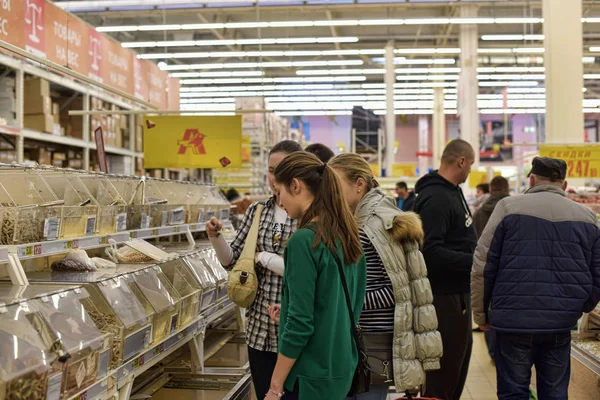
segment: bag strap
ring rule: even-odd
[[[350,319],[351,329],[352,334],[357,348],[360,352],[359,338],[358,333],[358,329],[354,322],[355,320],[348,288],[347,283],[343,269],[342,263],[338,255],[333,250],[329,249],[330,252],[334,258],[338,267],[338,270],[342,284],[345,296],[348,311]],[[312,226],[307,227],[316,233],[316,227]]]
[[[248,233],[246,237],[245,243],[241,253],[239,259],[249,259],[254,260],[255,256],[258,238],[260,220],[263,212],[264,206],[260,203],[256,205],[255,214],[250,228]]]

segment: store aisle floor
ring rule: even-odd
[[[487,349],[483,333],[479,332],[473,332],[474,344],[466,387],[460,400],[497,400],[496,389],[496,373],[495,368],[491,362]],[[398,399],[399,395],[395,394],[388,396],[388,400],[394,400]]]
[[[473,335],[474,343],[467,382],[465,390],[460,400],[497,400],[496,389],[496,372],[495,368],[491,362],[488,352],[483,333],[474,331]]]

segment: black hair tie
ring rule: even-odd
[[[320,175],[324,175],[323,174],[327,166],[327,163],[325,163],[317,167],[317,171]]]

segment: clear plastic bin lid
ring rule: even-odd
[[[148,317],[144,309],[130,288],[125,277],[116,277],[97,284],[99,289],[102,293],[112,309],[127,329],[136,325],[144,325],[148,323]]]
[[[31,322],[30,317],[36,313],[35,309],[27,302],[22,302],[5,307],[4,312],[0,313],[0,379],[5,382],[11,381],[12,379],[30,372],[35,371],[39,374],[49,369],[50,364],[54,361],[55,357],[46,347],[42,339]]]
[[[50,326],[60,339],[66,349],[71,353],[77,352],[81,349],[90,347],[95,349],[101,346],[102,342],[107,335],[98,330],[94,323],[89,316],[81,301],[89,297],[88,293],[85,289],[79,288],[47,296],[34,300],[36,307],[42,314]]]
[[[0,203],[11,206],[51,205],[59,200],[57,197],[40,175],[32,171],[27,171],[5,170],[0,169]]]
[[[218,283],[220,283],[228,280],[228,274],[219,261],[214,250],[206,250],[202,252],[203,257],[210,267],[211,271],[214,275]]]
[[[198,292],[201,287],[194,277],[194,276],[188,265],[180,258],[176,258],[160,264],[160,267],[166,275],[171,278],[171,282],[177,292],[182,296],[189,296]]]
[[[177,301],[173,296],[177,294],[171,294],[170,288],[167,287],[168,281],[169,280],[163,279],[158,275],[163,273],[162,272],[159,267],[152,267],[137,271],[132,275],[132,279],[138,286],[155,311],[160,312],[170,307],[174,307]]]
[[[208,289],[215,288],[217,284],[216,280],[210,271],[208,265],[201,256],[200,253],[195,253],[187,256],[183,258],[184,262],[189,265],[199,283],[202,285],[203,289]]]
[[[49,296],[56,293],[63,292],[66,290],[72,290],[75,288],[71,285],[34,284],[32,284],[25,286],[15,286],[8,282],[0,282],[0,302],[7,304],[13,304],[21,301],[45,296]]]

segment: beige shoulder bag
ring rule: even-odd
[[[247,308],[253,303],[257,293],[258,287],[258,281],[255,269],[255,258],[260,221],[264,207],[262,204],[257,204],[253,222],[246,238],[245,245],[239,258],[233,269],[229,274],[228,287],[228,295],[231,301],[240,307]]]

